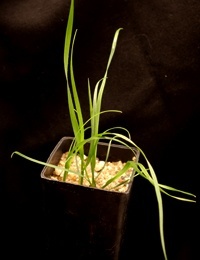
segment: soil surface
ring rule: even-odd
[[[102,161],[97,158],[96,161],[94,176],[96,187],[101,189],[109,179],[113,178],[125,165],[122,161],[112,162],[108,162]],[[133,173],[133,168],[130,168],[119,177],[114,180],[108,185],[103,189],[109,190],[113,190],[119,192],[126,192],[128,188],[131,177]],[[79,156],[75,156],[72,160],[70,168],[65,181],[69,183],[80,184],[80,177],[81,160]],[[86,169],[82,184],[85,186],[91,186],[92,178],[91,168],[89,164]],[[50,178],[61,181],[63,180],[64,170],[60,169],[55,169],[52,177]],[[58,165],[63,168],[66,162],[67,152],[62,155]],[[131,159],[135,160],[135,156]],[[85,159],[87,158],[85,155]]]

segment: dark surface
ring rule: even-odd
[[[78,88],[85,114],[88,112],[87,89],[87,78],[90,78],[92,87],[103,76],[113,36],[116,29],[120,27],[125,28],[120,33],[117,50],[110,69],[104,98],[103,109],[122,109],[123,114],[107,114],[102,117],[101,125],[102,129],[118,125],[128,128],[134,141],[145,151],[156,171],[160,182],[195,193],[199,190],[197,179],[199,172],[199,153],[200,79],[200,2],[196,0],[153,1],[135,0],[103,0],[99,1],[77,0],[75,12],[75,28],[79,28],[76,40],[74,62]],[[1,88],[0,101],[0,161],[1,217],[2,221],[1,244],[2,259],[7,259],[11,256],[26,258],[44,256],[43,242],[44,232],[42,224],[42,211],[40,177],[41,167],[16,156],[11,159],[11,153],[16,150],[45,161],[60,137],[73,134],[69,122],[63,66],[63,46],[69,0],[51,0],[47,1],[37,0],[0,0],[0,84]],[[143,180],[137,178],[130,208],[127,236],[125,242],[123,260],[134,259],[163,259],[159,238],[157,219],[157,207],[153,189]],[[195,204],[180,202],[164,196],[166,245],[170,260],[195,260],[199,259],[196,249],[198,242],[197,210]]]

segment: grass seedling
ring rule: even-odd
[[[112,182],[119,177],[130,168],[133,168],[135,173],[134,177],[140,176],[150,182],[154,187],[158,205],[159,224],[161,244],[165,260],[167,260],[167,255],[165,246],[163,220],[163,205],[161,193],[162,193],[176,199],[188,202],[195,202],[196,195],[161,184],[159,184],[156,174],[151,164],[140,147],[139,147],[132,141],[128,130],[122,127],[114,127],[99,133],[100,116],[104,113],[113,112],[122,113],[118,110],[109,110],[101,111],[101,106],[105,87],[108,75],[108,71],[116,49],[119,34],[122,28],[117,29],[114,35],[110,53],[107,64],[104,76],[96,83],[93,94],[91,90],[90,82],[88,79],[88,96],[90,117],[84,122],[82,110],[77,90],[73,67],[73,56],[74,46],[77,30],[73,33],[74,9],[74,0],[71,0],[70,8],[66,31],[64,49],[64,69],[66,78],[67,90],[67,95],[68,105],[71,123],[74,135],[74,138],[69,149],[65,164],[65,168],[60,170],[64,171],[63,180],[64,182],[70,170],[70,166],[72,159],[78,155],[81,159],[81,169],[76,172],[79,177],[79,184],[82,185],[84,177],[87,179],[91,187],[96,187],[95,166],[98,148],[98,144],[101,140],[108,142],[108,147],[105,162],[105,164],[108,160],[111,144],[114,142],[126,146],[134,152],[133,147],[139,150],[146,162],[146,166],[139,162],[131,161],[127,161],[124,167],[113,177],[107,180],[105,184],[100,188],[104,189]],[[31,158],[17,151],[16,151],[11,155],[16,154],[36,163],[56,169],[60,169],[60,167]],[[173,192],[183,194],[192,198],[192,199],[173,195],[168,192]],[[84,148],[86,144],[89,144],[89,151],[87,155],[87,159],[85,159],[85,153]],[[90,165],[92,176],[90,179],[87,172],[87,166]],[[86,132],[90,131],[90,137],[86,139]],[[125,134],[118,133],[124,131]],[[132,176],[129,181],[133,178]]]

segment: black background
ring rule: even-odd
[[[120,125],[129,129],[133,140],[145,151],[157,174],[159,182],[197,194],[197,179],[199,172],[199,155],[200,75],[200,2],[196,0],[176,0],[172,1],[160,0],[104,0],[98,1],[76,0],[75,9],[75,26],[78,30],[75,46],[74,62],[76,79],[82,105],[86,116],[88,112],[87,81],[89,76],[92,87],[103,76],[115,30],[122,26],[115,55],[108,76],[102,109],[122,109],[122,114],[105,114],[101,120],[101,129]],[[41,160],[46,160],[53,147],[62,136],[72,135],[66,99],[66,86],[63,67],[63,47],[66,24],[70,0],[1,0],[0,5],[0,173],[1,205],[1,249],[2,259],[6,259],[10,256],[25,258],[46,256],[42,239],[46,236],[42,226],[43,220],[40,181],[40,172],[42,167],[16,156],[11,159],[11,153],[17,150]],[[135,182],[135,189],[131,202],[122,260],[135,259],[163,259],[159,237],[157,207],[153,188],[143,180],[137,178]],[[197,228],[197,209],[194,203],[181,202],[164,196],[164,220],[167,252],[170,260],[190,260],[199,259],[196,250],[198,245]]]

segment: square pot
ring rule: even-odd
[[[45,226],[47,235],[47,239],[45,243],[48,256],[61,257],[69,255],[69,259],[75,259],[77,260],[84,259],[118,260],[125,230],[128,205],[133,183],[133,180],[129,185],[127,192],[119,192],[100,189],[73,184],[49,179],[55,169],[45,166],[41,173],[41,180],[44,197]],[[67,151],[73,138],[71,137],[63,137],[55,147],[47,161],[49,163],[57,165],[63,153]],[[109,161],[116,161],[120,160],[124,161],[131,160],[133,156],[133,152],[129,149],[121,145],[112,144],[110,151]],[[100,142],[98,149],[98,157],[101,159],[105,158],[108,144]],[[138,161],[139,155],[139,151],[136,150],[136,160]]]

